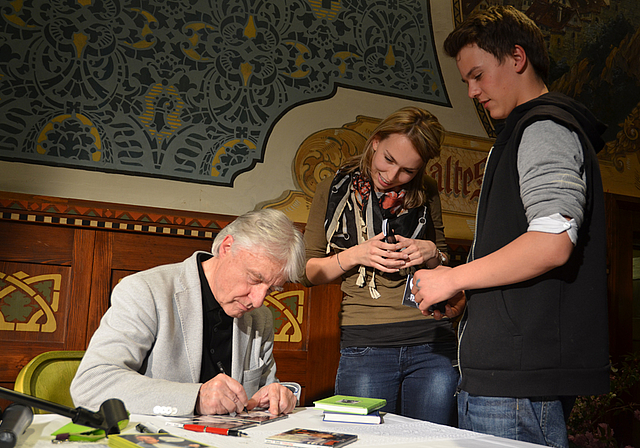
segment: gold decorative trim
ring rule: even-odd
[[[277,342],[300,342],[303,338],[302,330],[300,326],[303,322],[304,306],[304,290],[297,290],[295,291],[290,291],[274,293],[266,297],[264,305],[269,307],[272,312],[274,319],[274,329],[275,333],[274,340]]]
[[[58,311],[60,291],[62,279],[61,274],[47,274],[30,277],[23,270],[12,274],[7,274],[0,272],[0,285],[6,284],[0,291],[0,331],[20,331],[52,333],[58,328],[54,313]],[[44,281],[52,281],[53,285],[50,296],[46,298],[31,286]],[[25,312],[29,307],[33,310],[24,316],[25,322],[8,322],[7,316],[9,315],[11,320],[17,320],[17,316],[10,316],[12,311],[21,307]],[[46,321],[40,325],[36,322],[46,315]],[[24,299],[24,303],[16,303],[20,299]],[[7,298],[11,298],[13,303],[8,302]],[[49,299],[50,305],[45,300]],[[35,301],[36,305],[31,304]]]
[[[175,210],[146,207],[140,207],[118,204],[27,195],[0,191],[0,220],[19,221],[88,228],[203,238],[210,239],[222,228],[235,219],[235,216],[201,213],[194,213]]]

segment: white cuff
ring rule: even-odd
[[[566,231],[570,239],[574,246],[577,244],[578,226],[574,218],[568,220],[558,212],[554,214],[546,217],[534,218],[529,224],[528,231],[534,231],[558,234]]]
[[[295,382],[281,382],[280,384],[285,387],[289,389],[296,397],[297,401],[297,405],[299,405],[299,403],[301,392],[301,387],[299,383]]]

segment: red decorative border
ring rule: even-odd
[[[236,216],[188,212],[176,210],[146,207],[140,207],[118,204],[28,195],[0,191],[0,220],[29,222],[124,231],[151,233],[206,238],[210,238],[222,228],[235,219]]]

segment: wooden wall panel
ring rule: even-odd
[[[89,319],[91,288],[91,277],[94,271],[93,267],[96,232],[84,229],[74,229],[74,235],[72,259],[72,274],[68,330],[68,334],[64,350],[83,350],[87,339],[87,323]]]
[[[275,342],[274,349],[274,355],[277,365],[277,376],[282,381],[296,381],[302,385],[301,404],[312,405],[313,401],[333,394],[335,378],[339,360],[339,315],[342,296],[339,281],[328,285],[321,285],[308,288],[300,284],[289,284],[286,289],[301,292],[304,298],[303,310],[304,314],[304,323],[301,327],[303,334],[302,340],[298,342]],[[266,303],[270,305],[268,297]]]
[[[112,244],[115,232],[97,232],[94,250],[91,254],[94,259],[94,270],[89,279],[91,283],[88,315],[85,327],[87,336],[85,342],[85,349],[94,332],[98,327],[101,318],[108,308],[110,294],[112,289],[111,282],[112,248]]]
[[[235,217],[199,214],[153,209],[140,209],[128,206],[36,197],[0,192],[0,272],[11,274],[24,271],[30,277],[43,274],[58,275],[61,279],[58,310],[54,314],[58,327],[54,333],[32,332],[19,333],[0,329],[0,342],[4,356],[0,358],[0,386],[10,388],[20,369],[37,354],[51,350],[84,350],[108,307],[111,290],[120,279],[127,275],[162,264],[180,262],[197,250],[209,251],[214,234]],[[278,368],[278,377],[283,381],[298,381],[303,387],[301,404],[311,404],[313,400],[332,394],[339,355],[339,336],[338,317],[342,294],[338,283],[310,288],[297,284],[286,284],[285,292],[275,293],[266,300],[278,323],[274,353]],[[10,293],[0,278],[0,316],[13,316],[2,296]],[[81,211],[87,218],[77,217]],[[0,400],[0,407],[8,404]],[[24,207],[19,214],[14,210]]]
[[[116,233],[113,237],[111,249],[112,253],[111,268],[134,271],[145,270],[163,264],[179,262],[187,258],[197,250],[210,252],[212,240],[195,238],[189,239],[177,236],[127,233]]]
[[[12,388],[17,372],[34,356],[48,350],[70,350],[73,344],[78,342],[76,323],[78,312],[82,313],[82,308],[74,307],[81,282],[75,279],[75,271],[84,269],[75,244],[76,230],[72,228],[43,226],[38,224],[0,221],[0,345],[2,349],[0,360],[0,386]],[[86,296],[80,302],[86,302]]]
[[[74,232],[72,228],[66,227],[42,226],[36,223],[24,222],[0,221],[0,259],[8,261],[63,265],[70,266],[72,262]]]
[[[87,324],[87,333],[89,339],[98,327],[100,318],[108,308],[110,295],[112,290],[120,279],[130,274],[164,264],[180,262],[187,258],[197,250],[210,251],[212,239],[206,238],[188,238],[176,236],[114,232],[102,231],[96,236],[97,241],[94,256],[96,263],[96,268],[92,276],[90,320]]]

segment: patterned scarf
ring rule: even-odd
[[[404,203],[404,198],[406,194],[406,190],[403,189],[399,192],[392,191],[383,193],[378,197],[378,204],[385,219],[389,219],[394,217],[402,210]],[[355,172],[352,176],[352,182],[357,202],[362,211],[366,202],[369,198],[372,189],[370,181],[363,178],[359,172]]]
[[[410,238],[419,239],[424,239],[426,232],[426,225],[428,217],[428,210],[426,205],[407,210],[403,207],[406,191],[386,192],[378,197],[376,193],[371,193],[373,189],[369,180],[363,178],[358,171],[348,174],[337,171],[330,188],[325,223],[326,238],[328,242],[327,254],[333,249],[338,252],[361,243],[381,232],[383,219],[388,219],[394,233]],[[379,294],[375,288],[375,269],[368,286],[372,297],[378,298]],[[359,270],[360,274],[356,283],[363,288],[365,282],[366,268],[360,265]]]

